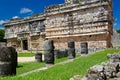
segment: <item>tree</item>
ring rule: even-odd
[[[118,29],[117,32],[120,33],[120,29]]]
[[[5,42],[7,40],[4,39],[5,31],[4,29],[0,29],[0,42]]]

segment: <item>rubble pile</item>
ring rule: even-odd
[[[69,79],[72,80],[120,80],[120,53],[116,54],[108,54],[107,57],[109,60],[107,63],[104,62],[99,65],[97,65],[90,67],[90,68],[87,73],[86,76],[85,75],[82,79],[79,75],[79,78],[77,74],[77,78],[75,77],[76,75],[73,77]]]
[[[83,78],[80,80],[120,80],[120,53],[118,54],[108,54],[107,57],[109,60],[110,61],[106,63],[102,63],[101,65],[96,65],[92,67],[88,70],[88,74]]]

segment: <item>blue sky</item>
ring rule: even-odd
[[[19,17],[21,18],[29,16],[33,14],[41,13],[43,12],[45,7],[49,5],[64,3],[64,0],[0,0],[0,28],[4,28],[1,26],[2,23],[12,18]],[[114,16],[115,20],[114,24],[115,28],[114,26],[115,29],[120,29],[120,0],[113,0],[113,4]]]

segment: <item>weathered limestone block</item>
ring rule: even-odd
[[[49,50],[53,50],[54,48],[53,40],[45,40],[44,43],[44,49],[45,51]]]
[[[56,49],[58,50],[54,50],[54,54],[55,58],[60,58],[69,56],[68,55],[67,51],[68,53],[67,49]]]
[[[18,64],[17,59],[18,55],[16,49],[12,47],[8,47],[8,50],[9,48],[11,52],[13,65],[15,65],[17,68]]]
[[[44,56],[44,60],[46,65],[49,64],[54,64],[54,47],[53,40],[45,40],[44,45],[44,54],[45,52]]]
[[[103,69],[104,67],[100,65],[96,65],[92,67],[88,70],[88,73],[91,73],[89,74],[93,73],[97,73],[103,71]]]
[[[92,67],[88,70],[88,75],[87,73],[86,77],[83,78],[86,78],[86,80],[106,80],[106,77],[104,73],[104,67],[100,65],[96,65]]]
[[[68,48],[68,58],[70,59],[74,59],[76,57],[75,50],[74,48]]]
[[[86,42],[82,42],[81,45],[81,54],[88,54],[88,43]]]
[[[116,77],[116,71],[117,73],[116,68],[116,64],[112,63],[108,63],[105,67],[104,65],[104,71],[107,78],[112,78]]]
[[[54,56],[57,60],[57,58],[61,58],[62,57],[61,54],[60,54],[58,49],[56,50],[54,50]]]
[[[6,76],[15,75],[16,74],[17,60],[17,54],[16,50],[12,47],[0,47],[0,76]]]
[[[120,78],[120,72],[119,72],[116,74],[117,78]]]
[[[74,41],[69,41],[68,44],[68,58],[71,59],[75,58],[76,54],[75,53],[75,45]]]
[[[18,57],[16,49],[13,47],[9,47],[7,48],[11,51],[8,53],[10,53],[12,58],[11,61],[12,67],[12,71],[15,76],[16,72],[16,67],[18,66],[17,57]]]
[[[103,63],[100,65],[96,65],[92,67],[88,70],[88,74],[81,80],[119,80],[120,78],[120,59],[119,61],[120,57],[120,54],[108,54],[107,57],[109,60],[109,62],[107,63]]]
[[[42,53],[36,53],[35,56],[35,61],[38,62],[42,62]]]
[[[107,57],[111,62],[120,62],[120,54],[108,54]]]

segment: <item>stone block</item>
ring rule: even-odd
[[[42,53],[36,53],[35,56],[35,61],[38,62],[42,62]]]
[[[68,48],[68,58],[70,59],[74,59],[76,57],[75,50],[74,48]]]
[[[0,76],[6,76],[15,75],[16,74],[17,60],[17,53],[15,49],[16,48],[10,47],[0,47]]]

